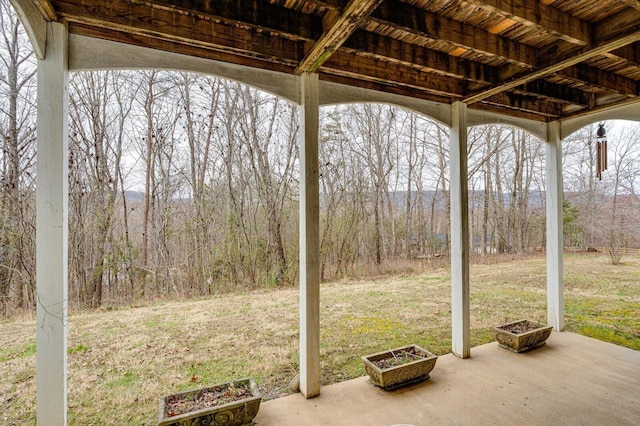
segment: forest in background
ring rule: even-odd
[[[186,73],[151,70],[72,73],[70,77],[69,157],[69,305],[73,310],[127,304],[167,297],[184,298],[255,288],[296,285],[298,270],[298,108],[294,104],[241,84],[215,77]],[[321,108],[320,130],[321,272],[323,281],[363,273],[377,273],[436,256],[447,256],[449,241],[449,128],[409,110],[382,104],[349,104]],[[26,36],[8,1],[0,0],[0,316],[32,311],[35,306],[36,61]],[[470,128],[468,145],[469,207],[473,254],[485,255],[543,250],[545,243],[544,142],[519,128],[496,124]],[[563,141],[565,245],[583,250],[612,246],[612,261],[620,261],[618,248],[640,247],[640,125],[608,121],[609,166],[601,181],[596,178],[595,151],[597,124],[583,128]]]

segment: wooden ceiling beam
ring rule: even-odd
[[[589,23],[561,11],[538,0],[464,0],[467,2],[488,11],[513,20],[521,24],[534,29],[538,32],[556,37],[574,44],[583,45],[591,45],[591,29]]]
[[[294,69],[298,62],[293,60],[283,60],[275,61],[273,57],[254,55],[242,55],[229,49],[193,44],[179,44],[172,40],[162,39],[147,35],[105,28],[98,28],[70,21],[69,28],[73,34],[102,39],[138,46],[147,47],[160,50],[214,60],[292,74]]]
[[[411,34],[412,38],[419,37],[427,40],[448,42],[456,50],[498,56],[512,63],[504,69],[502,75],[516,75],[526,70],[532,70],[540,65],[539,59],[547,58],[543,64],[558,56],[558,51],[575,50],[575,46],[565,41],[560,41],[561,49],[556,45],[549,47],[548,52],[540,57],[534,48],[462,23],[395,0],[388,0],[372,13],[370,20],[379,24],[400,29]],[[608,82],[617,82],[621,80],[624,92],[627,86],[625,78],[620,79],[616,74],[604,72],[600,77],[604,78]],[[630,60],[632,55],[628,49],[623,48],[625,53],[624,59]],[[571,76],[582,75],[587,76],[592,73],[578,72],[572,72]],[[609,89],[616,84],[606,84]],[[590,79],[584,82],[590,84]],[[620,51],[616,50],[613,54]]]
[[[334,22],[328,23],[328,27],[322,35],[306,54],[296,70],[297,75],[306,72],[315,72],[344,42],[358,27],[364,18],[366,18],[383,0],[350,0]]]
[[[640,29],[634,29],[623,34],[611,40],[603,41],[597,43],[580,49],[551,62],[541,67],[534,68],[533,70],[511,76],[512,75],[504,75],[500,77],[500,81],[505,81],[489,89],[466,97],[463,102],[470,103],[474,103],[492,96],[496,94],[510,90],[516,87],[561,71],[589,59],[622,47],[640,40]]]
[[[592,44],[596,44],[601,41],[613,39],[619,35],[634,30],[634,28],[640,28],[640,11],[626,9],[608,18],[592,25]],[[554,58],[570,53],[575,50],[575,46],[564,41],[560,41],[547,46],[539,56],[538,63],[542,64],[547,62]],[[637,55],[632,54],[632,46],[625,48],[617,49],[613,51],[605,53],[605,56],[616,59],[624,59],[637,63],[636,60]]]
[[[639,11],[640,11],[640,0],[619,0],[620,2],[625,4],[631,8],[635,9]]]
[[[383,84],[401,86],[409,88],[416,88],[436,95],[460,98],[465,94],[465,88],[466,84],[464,80],[451,77],[446,77],[435,74],[430,74],[398,64],[377,60],[375,58],[353,55],[340,49],[336,51],[323,65],[321,72],[358,78]],[[406,95],[410,96],[411,92],[407,91]]]
[[[343,44],[342,49],[348,50],[353,54],[380,59],[384,61],[401,63],[405,66],[439,74],[486,84],[494,84],[498,81],[496,68],[472,61],[461,59],[442,52],[436,51],[412,44],[382,36],[362,30],[358,30]]]
[[[483,104],[488,104],[513,110],[524,111],[531,113],[540,114],[550,117],[559,117],[562,113],[562,105],[549,99],[539,97],[525,94],[508,92],[510,93],[499,93],[483,100]]]
[[[57,21],[57,15],[54,8],[49,0],[34,0],[33,2],[45,18],[46,20],[51,21]],[[24,3],[24,1],[16,0],[20,3]]]
[[[151,10],[146,6],[121,0],[114,0],[109,2],[97,2],[85,3],[81,6],[73,2],[61,1],[55,2],[57,12],[70,22],[83,24],[95,28],[94,32],[99,32],[99,28],[131,33],[159,39],[177,43],[218,49],[263,59],[269,58],[275,62],[298,61],[302,56],[302,42],[272,36],[266,33],[255,31],[249,31],[245,28],[216,22],[212,20],[194,17],[177,11],[159,10]],[[106,35],[98,38],[107,38]]]
[[[584,64],[579,64],[562,70],[557,73],[558,76],[572,80],[577,83],[583,83],[588,82],[588,85],[596,89],[616,93],[627,96],[636,96],[640,95],[639,84],[637,81]]]
[[[606,39],[610,38],[639,26],[640,24],[640,11],[626,9],[593,25],[593,29],[592,32],[594,41]]]
[[[339,12],[344,9],[347,4],[348,0],[313,0],[313,3],[319,5],[328,10]]]
[[[537,54],[535,49],[512,40],[490,33],[486,31],[443,16],[438,15],[396,0],[387,0],[376,10],[371,14],[371,20],[383,25],[397,28],[412,35],[433,41],[443,41],[450,45],[452,51],[457,48],[461,52],[473,52],[482,54],[499,56],[517,65],[534,66]]]
[[[281,35],[286,38],[297,40],[316,40],[322,33],[322,20],[315,16],[265,2],[256,2],[252,0],[218,0],[214,2],[195,2],[188,0],[128,0],[132,3],[148,7],[151,12],[158,10],[189,15],[195,18],[226,23],[232,25],[236,24],[264,30]]]
[[[548,99],[582,106],[587,108],[594,106],[595,100],[591,94],[565,85],[556,84],[545,80],[540,79],[525,84],[514,89],[516,91],[537,95]]]
[[[461,77],[455,87],[451,85],[450,77],[424,72],[407,67],[406,64],[400,64],[377,60],[372,57],[355,56],[343,46],[321,67],[321,72],[350,78],[363,80],[388,87],[396,87],[396,93],[400,93],[406,96],[413,96],[415,89],[437,96],[443,97],[456,92],[461,98],[465,89],[465,81]],[[560,115],[562,110],[562,104],[571,103],[585,108],[589,107],[589,96],[584,92],[549,83],[545,84],[535,84],[518,88],[521,92],[511,93],[502,93],[491,97],[489,103],[510,109],[556,117]]]
[[[631,44],[615,50],[606,55],[611,55],[611,56],[623,59],[637,66],[640,66],[640,46],[637,44]]]

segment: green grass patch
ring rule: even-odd
[[[588,298],[584,297],[572,298],[566,301],[566,325],[568,330],[604,341],[628,347],[640,351],[640,302],[620,300],[599,296]]]
[[[80,344],[72,347],[68,347],[67,352],[69,354],[80,353],[85,352],[90,350],[90,347],[86,345],[82,344]]]
[[[241,294],[233,294],[192,301],[110,311],[83,312],[69,317],[69,424],[155,424],[158,398],[163,395],[250,376],[256,379],[265,398],[271,399],[288,393],[289,380],[299,372],[299,295],[297,289],[280,289]],[[364,375],[361,356],[413,343],[441,356],[451,351],[451,296],[449,269],[425,269],[420,275],[366,281],[356,280],[322,284],[320,313],[321,335],[321,380],[324,385]],[[623,266],[612,266],[605,256],[569,255],[565,257],[565,300],[567,329],[595,338],[640,350],[640,261],[626,260]],[[493,341],[492,326],[522,317],[546,322],[546,262],[544,257],[496,262],[490,257],[471,267],[471,342],[473,346]],[[0,395],[8,395],[2,418],[7,418],[9,425],[33,424],[35,417],[35,325],[32,321],[0,323],[0,358],[3,370],[13,372],[0,378]]]
[[[139,380],[137,376],[130,371],[126,371],[120,376],[108,382],[107,385],[108,388],[128,388],[132,387],[137,384],[138,380]]]
[[[0,362],[7,362],[13,359],[29,357],[35,355],[36,351],[36,343],[29,343],[17,349],[11,347],[0,350]]]

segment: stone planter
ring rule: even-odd
[[[517,353],[523,352],[539,346],[544,345],[546,340],[550,335],[553,327],[545,324],[523,319],[492,328],[496,333],[496,339],[499,344],[499,346]]]
[[[219,426],[240,426],[253,424],[253,418],[257,415],[261,400],[261,395],[255,382],[252,378],[243,379],[166,396],[160,399],[159,416],[158,426],[198,426],[202,425]],[[183,406],[187,406],[189,402],[207,400],[217,400],[220,395],[219,404],[186,412],[173,412],[171,407],[175,407],[176,401],[181,401]],[[241,399],[236,399],[229,396],[238,393],[244,393]]]
[[[403,386],[425,380],[429,378],[429,372],[434,368],[437,358],[437,356],[416,345],[409,345],[361,357],[366,371],[369,376],[371,383],[386,390],[391,390]]]

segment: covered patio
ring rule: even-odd
[[[318,131],[320,106],[348,102],[382,102],[409,108],[450,126],[450,165],[452,354],[442,358],[431,382],[416,388],[416,396],[407,395],[407,401],[467,374],[469,378],[441,390],[439,410],[419,410],[440,416],[473,415],[475,405],[460,405],[449,411],[444,399],[467,387],[496,407],[499,395],[485,390],[507,382],[504,375],[484,387],[481,374],[508,366],[511,354],[485,355],[492,347],[477,348],[469,362],[454,358],[470,358],[469,253],[467,158],[467,127],[487,123],[504,123],[519,126],[546,141],[546,178],[547,319],[557,332],[564,329],[562,178],[562,140],[585,125],[609,119],[640,120],[640,0],[431,0],[257,0],[198,2],[174,0],[137,1],[59,0],[10,0],[24,24],[38,58],[37,201],[37,417],[40,424],[64,425],[67,421],[68,147],[68,77],[69,71],[162,68],[205,73],[231,79],[271,92],[300,106],[300,390],[306,399],[327,393],[316,401],[303,402],[299,395],[266,404],[259,421],[264,424],[284,424],[269,417],[278,413],[278,404],[305,403],[305,410],[323,406],[323,415],[332,415],[334,410],[321,405],[342,387],[365,385],[362,379],[321,390],[320,347],[319,213]],[[581,338],[556,334],[549,345],[529,357],[518,357],[520,381],[545,375],[563,378],[558,366],[572,364],[573,372],[566,386],[583,391],[582,381],[603,373],[606,392],[637,393],[637,380],[626,390],[597,364],[600,345],[623,357],[626,382],[637,376],[638,354]],[[538,389],[541,401],[558,401],[566,390],[560,384]],[[590,352],[591,371],[577,371],[580,351]],[[297,409],[303,416],[292,424],[309,423],[315,414]],[[617,407],[635,410],[629,399],[620,398]],[[586,348],[564,346],[566,340],[576,339]],[[360,397],[343,395],[344,403],[353,403]],[[411,422],[426,423],[413,416]]]
[[[364,377],[324,387],[320,396],[309,402],[297,394],[263,403],[255,420],[258,425],[350,426],[355,425],[385,426],[394,425],[484,425],[495,424],[582,425],[636,425],[640,417],[640,352],[568,332],[552,333],[547,345],[525,354],[516,354],[498,347],[496,342],[473,348],[473,356],[466,361],[449,354],[439,358],[429,380],[411,387],[388,392],[374,386]]]

